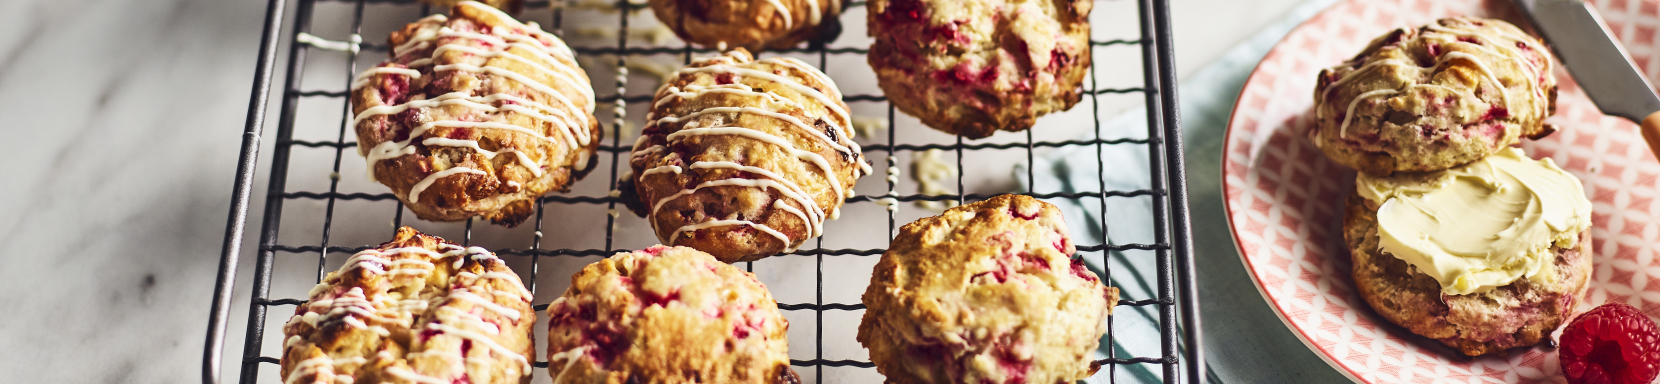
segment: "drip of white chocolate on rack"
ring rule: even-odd
[[[771,58],[753,61],[758,64],[770,64],[793,69],[824,84],[829,94],[788,77],[764,71],[738,67],[732,55],[700,59],[697,63],[713,65],[680,69],[677,74],[732,74],[776,83],[819,102],[830,114],[822,118],[838,136],[833,138],[798,117],[775,111],[780,107],[789,107],[806,112],[810,111],[806,105],[771,91],[759,92],[741,83],[708,86],[690,85],[684,89],[665,85],[654,104],[654,109],[673,99],[692,100],[711,93],[725,93],[756,97],[767,102],[772,110],[753,107],[710,107],[679,116],[649,116],[648,127],[676,123],[710,113],[750,114],[779,120],[854,161],[857,165],[849,177],[856,179],[871,172],[870,166],[859,159],[863,149],[852,139],[856,133],[851,126],[852,120],[848,112],[839,102],[841,94],[829,77],[811,66],[792,58]],[[824,219],[839,217],[839,207],[827,211],[796,183],[770,170],[724,161],[697,161],[686,166],[693,169],[730,169],[761,176],[762,179],[731,178],[704,182],[653,201],[649,217],[654,217],[665,204],[704,188],[718,186],[738,186],[776,190],[786,198],[773,201],[773,207],[794,214],[807,225],[807,235],[800,239],[792,239],[787,235],[762,223],[732,218],[695,223],[677,228],[666,241],[673,246],[681,233],[719,226],[736,225],[748,226],[777,238],[786,245],[785,252],[793,252],[808,239],[822,236]],[[820,154],[798,148],[787,139],[751,128],[735,126],[683,128],[664,137],[666,142],[675,142],[690,136],[709,135],[738,136],[781,148],[787,153],[817,168],[838,198],[851,197],[853,191],[844,189],[835,168]],[[645,170],[639,175],[641,179],[656,174],[683,173],[682,166],[666,165]],[[635,144],[637,151],[646,152],[665,150],[661,145],[646,146],[651,137],[642,135]],[[800,208],[787,204],[786,200],[795,202]],[[648,220],[656,230],[656,220]]]
[[[431,304],[428,300],[417,298],[396,301],[386,294],[366,295],[361,288],[355,287],[336,298],[320,299],[330,285],[320,283],[307,295],[311,300],[302,305],[306,313],[292,317],[288,323],[304,322],[318,329],[323,324],[339,322],[386,337],[391,333],[384,325],[391,324],[413,329],[417,324],[415,314],[424,313]],[[481,247],[464,247],[448,243],[439,245],[446,251],[441,253],[419,247],[408,247],[383,250],[371,249],[356,253],[346,261],[341,271],[358,269],[370,274],[387,276],[394,280],[401,278],[425,279],[438,266],[433,263],[454,258],[452,268],[459,269],[468,260],[483,261],[497,258]],[[479,316],[449,307],[442,307],[433,315],[440,321],[428,323],[427,328],[467,339],[478,345],[486,346],[491,353],[519,363],[522,375],[530,375],[532,367],[529,358],[505,347],[488,336],[501,333],[499,326],[484,321]],[[323,356],[299,362],[288,376],[286,383],[296,383],[300,377],[326,372],[337,379],[351,379],[351,376],[339,376],[340,367],[353,372],[368,360],[360,356],[337,357]],[[498,272],[474,273],[462,271],[450,277],[449,285],[472,285],[480,279],[500,279],[508,281],[517,291],[493,291],[492,296],[515,297],[530,305],[532,294],[515,274]],[[465,301],[509,319],[518,320],[522,313],[484,298],[466,288],[450,290],[449,295],[436,299]],[[387,373],[415,382],[449,382],[405,369],[387,368]],[[418,252],[434,261],[413,258],[390,260],[388,256]],[[303,341],[297,334],[285,341],[285,348]],[[461,356],[462,361],[472,362],[476,356]],[[459,328],[452,324],[461,324],[480,331]],[[405,358],[417,356],[422,352],[410,352]],[[397,358],[389,355],[380,357],[386,361]]]
[[[930,149],[920,152],[914,152],[911,167],[911,177],[918,185],[919,194],[930,196],[950,195],[953,191],[946,187],[944,181],[957,176],[957,169],[943,160],[943,151],[936,149]],[[915,203],[918,208],[931,209],[941,209],[942,203],[935,201],[919,200]],[[946,208],[958,206],[958,200],[948,200],[942,205]]]
[[[441,38],[453,38],[450,42],[436,46],[429,57],[410,61],[408,67],[431,66],[435,58],[446,52],[462,52],[478,58],[500,58],[523,64],[576,90],[586,99],[586,112],[557,89],[518,73],[501,68],[459,63],[432,66],[432,72],[452,71],[486,73],[518,83],[530,91],[544,94],[558,103],[557,107],[508,93],[475,96],[462,92],[453,92],[428,99],[410,100],[398,105],[385,105],[368,108],[352,118],[354,127],[370,117],[400,113],[412,108],[423,109],[445,106],[461,106],[487,113],[511,112],[552,124],[563,133],[564,144],[573,150],[589,144],[593,139],[587,129],[590,125],[589,116],[596,106],[595,95],[581,70],[568,64],[575,62],[575,53],[557,37],[541,30],[536,23],[522,23],[494,8],[473,2],[460,3],[490,13],[507,25],[491,28],[488,34],[457,31],[441,24],[448,20],[444,15],[433,15],[419,21],[430,25],[393,50],[394,57],[425,49]],[[367,158],[368,178],[375,182],[374,168],[379,161],[416,153],[415,140],[433,127],[457,127],[506,130],[529,134],[551,144],[559,142],[556,136],[517,125],[492,122],[431,121],[413,128],[404,141],[384,142],[362,153]],[[429,139],[419,142],[425,146],[444,146],[470,148],[487,158],[503,153],[514,153],[516,161],[536,178],[544,175],[543,166],[519,148],[508,148],[497,151],[485,151],[476,140]],[[353,91],[367,84],[373,76],[396,75],[419,78],[420,71],[406,68],[376,67],[360,73],[352,82]],[[474,169],[458,167],[430,174],[408,192],[409,202],[417,202],[422,191],[438,179],[459,173],[485,173]],[[488,50],[464,45],[464,41],[481,41],[498,48]],[[578,151],[583,156],[575,164],[577,170],[587,168],[586,153]],[[512,48],[527,53],[536,60],[515,53]]]

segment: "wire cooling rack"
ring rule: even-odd
[[[280,326],[291,307],[304,304],[304,288],[272,295],[273,286],[288,284],[308,288],[349,255],[390,238],[386,220],[370,226],[360,223],[390,217],[391,229],[403,225],[433,226],[451,241],[490,248],[510,263],[535,294],[539,313],[564,288],[553,283],[591,261],[629,248],[619,246],[620,237],[641,236],[656,241],[648,229],[619,230],[619,202],[614,193],[621,165],[630,151],[628,107],[651,101],[653,86],[630,83],[629,61],[664,57],[683,63],[715,51],[684,45],[639,44],[629,25],[651,15],[642,2],[591,0],[527,1],[521,17],[565,38],[584,61],[595,86],[609,144],[600,146],[601,165],[570,192],[543,196],[534,219],[514,231],[468,221],[448,227],[405,217],[405,208],[379,185],[359,189],[340,171],[363,168],[342,154],[354,148],[345,80],[361,68],[381,60],[388,47],[359,38],[368,20],[394,29],[435,9],[411,0],[297,0],[292,21],[284,29],[287,0],[269,0],[204,352],[203,383],[219,383],[225,344],[249,204],[258,185],[255,178],[273,72],[285,41],[287,62],[270,157],[263,215],[249,293],[246,334],[238,364],[239,383],[253,383],[273,375],[281,349],[266,347],[268,325]],[[964,172],[981,168],[964,166],[965,157],[985,152],[1020,151],[1025,154],[1027,186],[1034,186],[1034,153],[1047,149],[1093,149],[1100,160],[1106,151],[1145,150],[1151,176],[1146,189],[1108,190],[1105,176],[1091,191],[1028,194],[1043,199],[1099,202],[1101,235],[1094,245],[1080,245],[1078,256],[1098,260],[1110,280],[1155,280],[1156,297],[1125,297],[1119,308],[1153,307],[1159,332],[1159,355],[1125,357],[1109,346],[1097,378],[1116,383],[1121,366],[1155,365],[1165,382],[1202,382],[1204,375],[1176,98],[1175,75],[1166,0],[1117,0],[1135,5],[1140,37],[1092,40],[1092,69],[1084,92],[1090,115],[1082,120],[1093,123],[1093,139],[1035,140],[1033,131],[1046,129],[1045,118],[1021,140],[966,142],[962,138],[917,142],[896,141],[896,113],[880,93],[846,95],[843,100],[869,111],[886,111],[885,137],[861,137],[866,156],[887,167],[886,193],[861,194],[846,200],[844,222],[886,219],[889,238],[905,220],[895,220],[898,204],[923,201],[963,202],[987,199],[991,194],[965,193]],[[845,264],[870,266],[885,248],[824,248],[837,229],[831,226],[816,247],[745,264],[746,269],[769,271],[812,269],[811,302],[788,302],[775,282],[768,282],[791,324],[791,362],[806,383],[879,381],[869,360],[826,358],[826,341],[848,343],[854,338],[847,321],[856,322],[865,307],[838,281]],[[955,155],[956,194],[898,194],[898,154],[935,150]],[[1153,226],[1151,243],[1114,243],[1106,238],[1108,199],[1148,198],[1153,213],[1151,222],[1114,222],[1110,224]],[[1101,96],[1143,95],[1147,124],[1145,137],[1103,138]],[[1139,47],[1141,87],[1108,88],[1097,85],[1101,66],[1108,64],[1095,48]],[[757,53],[791,55],[830,71],[862,64],[866,49],[814,42],[789,50]],[[614,44],[577,44],[570,33],[606,36],[592,28],[572,31],[575,10],[607,7]],[[1108,254],[1141,252],[1155,259],[1156,271],[1106,268]],[[327,88],[316,88],[305,77],[323,72],[342,80]],[[323,124],[333,138],[296,137],[296,127],[314,129]],[[302,229],[283,232],[284,219],[306,223]],[[538,340],[536,368],[546,368],[542,340]],[[606,217],[603,227],[589,215],[572,219],[583,212],[598,212]],[[299,176],[319,173],[328,168],[326,183]],[[864,1],[848,1],[845,14],[864,8]],[[597,66],[609,65],[615,80],[597,74]],[[296,150],[323,156],[321,161],[296,157]],[[827,376],[826,369],[869,372]],[[1103,345],[1114,345],[1112,318]],[[572,244],[585,237],[594,247],[568,247]],[[863,17],[842,16],[844,23],[863,23]],[[826,291],[847,300],[826,303]],[[336,40],[320,39],[322,29],[336,34]],[[313,25],[316,20],[339,21],[344,25]],[[545,237],[543,230],[575,233]],[[545,369],[536,369],[537,380],[547,381]],[[352,235],[367,226],[374,236]],[[831,68],[832,58],[852,60]],[[868,272],[848,278],[868,282]],[[594,12],[580,16],[592,26]],[[1109,165],[1098,159],[1101,172],[1109,172]]]

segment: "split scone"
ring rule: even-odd
[[[571,287],[548,307],[548,369],[554,383],[800,383],[790,364],[786,334],[789,326],[766,287],[751,274],[691,248],[656,246],[639,251],[621,253],[589,265],[572,277]]]
[[[1531,160],[1519,148],[1507,148],[1487,158],[1445,171],[1377,177],[1360,174],[1356,194],[1349,197],[1344,225],[1344,237],[1354,258],[1353,276],[1361,297],[1383,317],[1413,332],[1441,342],[1471,356],[1499,353],[1511,348],[1538,344],[1572,315],[1585,294],[1592,267],[1591,208],[1578,179],[1556,167],[1550,159]]]
[[[683,40],[700,45],[724,50],[729,48],[764,49],[788,49],[803,41],[829,42],[840,34],[839,16],[842,10],[842,0],[651,0],[650,4],[657,19]]]
[[[1081,82],[1091,65],[1088,18],[1093,4],[1092,0],[873,0],[868,3],[868,35],[875,40],[866,58],[878,77],[879,85],[894,106],[935,129],[976,139],[990,136],[997,131],[1021,131],[1032,127],[1038,116],[1070,109],[1082,98]]]
[[[588,77],[574,60],[574,52],[558,38],[540,30],[536,23],[521,23],[494,8],[470,0],[454,6],[451,17],[432,15],[390,35],[391,59],[358,75],[352,86],[353,120],[360,154],[367,158],[369,178],[390,187],[394,195],[422,220],[459,221],[478,215],[504,225],[518,225],[534,212],[537,199],[549,191],[562,190],[592,169],[601,133],[593,112],[595,101]]]
[[[1006,195],[949,209],[940,216],[924,218],[903,227],[877,265],[862,301],[867,307],[856,338],[869,350],[871,360],[890,383],[1045,383],[1074,382],[1092,375],[1098,367],[1091,358],[1106,330],[1106,318],[1117,303],[1118,289],[1106,286],[1080,259],[1070,259],[1075,250],[1059,208],[1031,197],[1018,195]]]
[[[856,179],[871,172],[854,138],[847,107],[831,79],[813,67],[793,58],[753,59],[746,50],[738,49],[717,57],[700,59],[678,72],[657,91],[641,135],[635,145],[630,162],[632,171],[618,188],[630,209],[650,222],[659,239],[666,244],[686,246],[706,252],[726,262],[749,261],[796,249],[809,239],[822,235],[824,219],[837,217],[844,199],[852,196]]]
[[[534,357],[531,325],[536,322],[531,294],[504,262],[480,247],[462,247],[404,226],[398,230],[394,240],[353,255],[340,270],[329,273],[283,327],[285,339],[280,373],[285,383],[466,383],[483,384],[530,383]]]
[[[1316,119],[1307,135],[1334,162],[1374,175],[1442,170],[1479,160],[1518,142],[1520,137],[1539,139],[1555,131],[1543,121],[1554,112],[1557,89],[1548,48],[1535,38],[1499,19],[1449,18],[1416,29],[1398,28],[1376,39],[1350,61],[1321,71],[1314,94]]]

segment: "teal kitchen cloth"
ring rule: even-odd
[[[1183,78],[1179,90],[1193,236],[1207,367],[1207,383],[1337,383],[1349,381],[1298,340],[1267,305],[1245,270],[1228,229],[1221,194],[1221,157],[1228,118],[1242,86],[1257,63],[1289,30],[1338,0],[1311,0],[1288,13],[1284,19],[1262,30],[1193,75]],[[1034,160],[1035,185],[1021,185],[1026,191],[1057,192],[1146,189],[1150,184],[1146,146],[1120,145],[1098,152],[1095,146],[1068,147]],[[1151,197],[1074,200],[1056,198],[1077,238],[1100,239],[1104,232],[1112,244],[1154,243],[1151,225],[1126,225],[1122,223],[1151,223]],[[1120,307],[1113,317],[1113,341],[1109,346],[1103,337],[1102,357],[1110,347],[1118,357],[1160,357],[1157,306]],[[1099,255],[1085,257],[1096,272],[1113,278],[1111,284],[1120,288],[1124,299],[1140,300],[1158,297],[1153,251],[1110,252],[1104,265]],[[1147,138],[1145,110],[1136,108],[1101,124],[1102,138]],[[1158,383],[1163,373],[1158,365],[1141,364],[1112,367],[1118,383]],[[1025,184],[1026,166],[1015,169],[1016,179]],[[1110,270],[1126,268],[1141,272],[1134,274],[1110,274]],[[1104,229],[1101,218],[1103,208],[1109,218]],[[1088,382],[1106,382],[1104,374]],[[1103,163],[1108,172],[1099,172]]]

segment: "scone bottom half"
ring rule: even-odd
[[[1586,198],[1581,181],[1546,158],[1534,160],[1519,148],[1507,148],[1476,162],[1442,171],[1381,176],[1358,174],[1347,204],[1343,228],[1345,242],[1353,258],[1353,277],[1361,297],[1383,317],[1417,334],[1439,341],[1466,355],[1505,354],[1507,349],[1536,345],[1570,317],[1586,292],[1592,267],[1591,237],[1592,203]]]
[[[589,79],[574,59],[574,52],[557,37],[541,30],[534,22],[522,23],[501,11],[478,2],[466,1],[453,6],[451,16],[433,15],[410,24],[389,36],[390,59],[355,76],[352,87],[353,125],[357,133],[359,153],[366,157],[369,179],[388,186],[399,200],[420,218],[432,221],[459,221],[478,216],[509,227],[521,223],[534,213],[538,198],[551,191],[563,191],[594,168],[602,133],[594,113],[595,98]]]
[[[986,0],[874,0],[868,4],[867,33],[874,41],[866,58],[877,76],[878,84],[897,109],[920,120],[930,128],[972,139],[986,138],[999,131],[1022,131],[1031,128],[1041,115],[1069,110],[1083,98],[1082,81],[1091,65],[1089,15],[1094,3],[1089,0],[1050,0],[1028,1]]]
[[[742,48],[718,56],[698,59],[674,74],[656,93],[646,124],[629,160],[631,169],[619,186],[621,200],[634,212],[647,220],[663,244],[692,247],[728,262],[751,261],[796,249],[823,232],[824,220],[836,218],[845,199],[853,195],[856,180],[872,171],[854,137],[849,111],[832,79],[812,66],[794,58],[772,57],[757,60]]]
[[[1419,28],[1399,28],[1375,39],[1350,61],[1320,71],[1313,95],[1315,105],[1307,136],[1333,161],[1371,175],[1442,170],[1476,161],[1525,138],[1540,139],[1556,130],[1543,122],[1555,111],[1557,85],[1552,70],[1554,63],[1546,46],[1538,39],[1502,20],[1461,17],[1442,19]]]
[[[800,383],[799,378],[790,366],[786,334],[789,326],[767,289],[754,275],[718,260],[704,252],[684,247],[655,246],[638,251],[621,253],[589,265],[573,276],[570,288],[548,306],[548,373],[555,383]]]
[[[1533,346],[1548,340],[1552,332],[1568,320],[1584,298],[1592,268],[1592,243],[1589,230],[1579,234],[1575,244],[1568,247],[1553,247],[1555,283],[1538,283],[1528,279],[1520,279],[1510,284],[1479,293],[1464,295],[1446,295],[1437,281],[1404,261],[1378,249],[1375,207],[1369,207],[1364,198],[1353,194],[1348,200],[1345,218],[1344,235],[1354,261],[1353,276],[1361,298],[1382,317],[1416,334],[1442,343],[1467,356],[1504,355],[1512,348]]]
[[[792,48],[805,41],[814,47],[820,47],[836,39],[842,31],[840,16],[845,0],[651,0],[650,5],[657,19],[684,41],[722,51],[740,48],[755,51],[767,49],[782,50]]]
[[[503,261],[481,248],[459,246],[404,226],[398,230],[394,240],[351,256],[339,270],[329,273],[285,324],[281,376],[288,383],[458,382],[502,384],[530,382],[534,359],[533,325],[537,322],[531,294]]]
[[[1075,251],[1059,209],[1038,199],[1019,195],[1006,195],[953,208],[939,216],[924,218],[904,226],[876,267],[862,301],[867,306],[856,339],[870,351],[871,360],[890,383],[1037,383],[1072,382],[1089,377],[1099,368],[1092,358],[1106,329],[1106,320],[1118,300],[1118,289],[1106,286],[1080,259],[1070,258]]]

